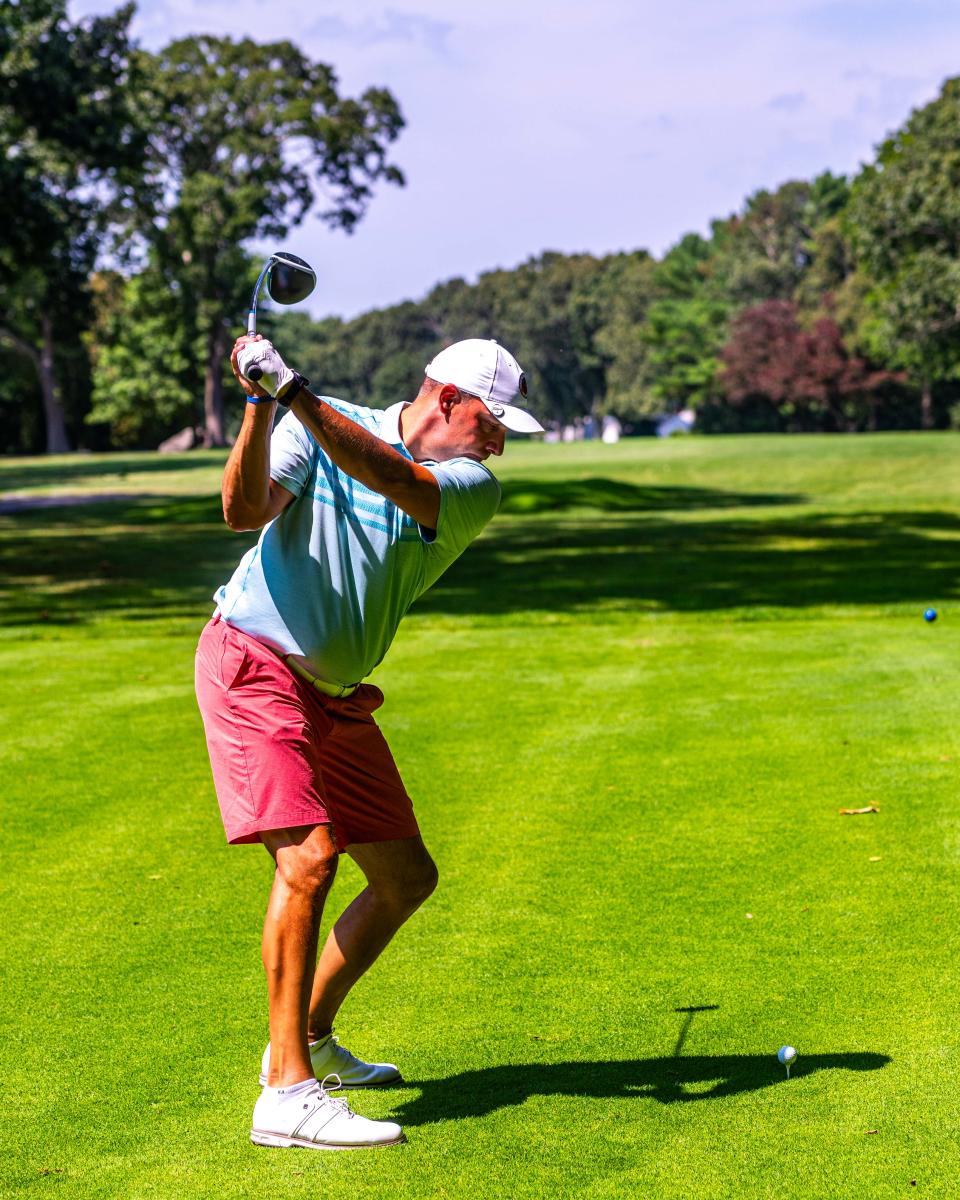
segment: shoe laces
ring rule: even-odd
[[[327,1105],[335,1112],[351,1118],[355,1115],[350,1109],[346,1099],[332,1096],[331,1092],[342,1088],[342,1082],[340,1076],[335,1073],[328,1073],[319,1083],[320,1103]]]
[[[366,1065],[341,1044],[337,1035],[331,1035],[329,1043],[335,1056],[343,1062],[352,1067],[356,1066],[359,1067]]]

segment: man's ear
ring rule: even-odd
[[[441,388],[438,394],[438,402],[445,419],[449,421],[450,415],[454,406],[461,401],[459,391],[453,384],[444,384]]]

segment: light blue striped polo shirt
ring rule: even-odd
[[[271,437],[270,476],[296,497],[278,517],[263,527],[257,544],[244,555],[231,579],[213,595],[222,619],[279,652],[305,655],[317,675],[330,683],[348,685],[361,681],[382,660],[407,609],[468,546],[498,510],[500,486],[487,467],[469,458],[424,463],[440,484],[440,509],[436,533],[424,529],[389,500],[339,470],[303,424],[289,411],[278,423]],[[323,400],[412,459],[398,432],[402,402],[384,411],[350,405],[328,396]]]

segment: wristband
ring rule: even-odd
[[[302,390],[309,385],[311,381],[298,372],[294,371],[292,381],[285,391],[282,398],[278,394],[277,398],[278,404],[282,407],[289,408]]]

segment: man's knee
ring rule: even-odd
[[[421,906],[437,888],[439,876],[436,864],[425,849],[422,855],[413,863],[407,864],[403,871],[391,877],[378,881],[375,890],[382,901],[403,912],[411,913]]]
[[[415,899],[418,906],[427,900],[437,888],[439,880],[439,874],[436,864],[430,855],[426,854],[424,863],[413,881],[413,885],[411,889],[411,898]]]
[[[278,848],[275,855],[277,874],[285,885],[293,891],[314,895],[325,895],[331,886],[337,870],[338,856],[332,834],[323,827],[317,827],[310,836],[296,843],[288,844]]]

